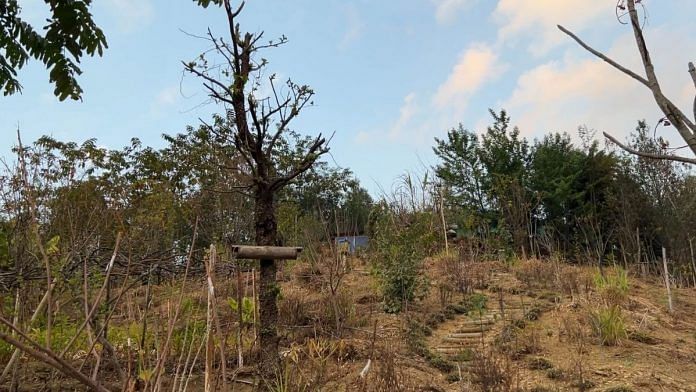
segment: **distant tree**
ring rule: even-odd
[[[485,173],[478,152],[479,142],[476,134],[463,128],[461,124],[459,126],[448,131],[446,140],[435,138],[436,146],[432,149],[441,161],[435,168],[435,173],[449,190],[451,194],[451,199],[458,208],[473,208],[481,212],[485,211],[487,202],[483,188]]]
[[[478,149],[480,160],[487,173],[486,179],[483,183],[483,188],[498,212],[503,224],[509,231],[514,242],[515,250],[520,249],[524,252],[528,247],[529,224],[534,202],[532,196],[527,189],[527,165],[530,158],[528,141],[520,136],[520,130],[516,127],[510,127],[510,118],[504,109],[498,113],[489,110],[494,122],[481,137],[481,141]]]
[[[306,105],[311,105],[314,91],[306,85],[298,85],[287,79],[284,91],[278,87],[275,74],[264,80],[263,71],[267,64],[266,60],[257,56],[261,50],[280,46],[288,42],[284,36],[277,40],[263,41],[263,33],[242,33],[236,19],[242,10],[244,3],[234,10],[229,0],[223,0],[223,7],[227,17],[229,32],[227,39],[217,38],[209,32],[207,36],[219,57],[214,63],[208,63],[205,52],[194,61],[184,62],[184,70],[200,78],[211,99],[225,108],[227,124],[231,131],[228,139],[241,159],[227,170],[238,173],[246,179],[245,183],[236,190],[243,192],[249,192],[254,201],[255,241],[257,245],[278,245],[278,234],[276,216],[277,196],[282,189],[311,168],[322,155],[328,152],[327,140],[320,134],[313,139],[300,139],[289,149],[297,152],[289,157],[278,153],[290,131],[289,125]],[[274,376],[279,362],[277,325],[278,313],[276,300],[279,290],[276,280],[277,267],[273,260],[260,260],[260,338],[261,356],[260,373],[268,381]],[[261,85],[267,82],[271,92],[269,97],[261,95]],[[205,7],[211,1],[197,1]],[[215,127],[209,126],[210,132],[217,133]]]
[[[95,23],[90,12],[91,0],[46,0],[42,1],[50,8],[50,15],[43,27],[44,33],[27,23],[21,16],[22,8],[17,0],[3,0],[0,4],[0,86],[5,96],[20,92],[22,87],[17,77],[17,71],[23,68],[31,58],[41,61],[49,71],[49,80],[55,86],[54,94],[62,101],[68,98],[76,100],[81,98],[83,91],[75,77],[83,72],[77,65],[85,54],[91,56],[97,54],[101,56],[107,45],[106,39],[102,31]]]
[[[573,145],[568,134],[546,134],[543,139],[535,144],[532,150],[532,156],[529,173],[529,189],[538,196],[540,204],[536,212],[536,218],[545,235],[545,245],[548,251],[569,251],[576,223],[575,217],[579,207],[582,191],[579,187],[578,179],[582,174],[585,154]]]

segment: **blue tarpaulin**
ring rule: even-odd
[[[348,244],[348,249],[350,253],[355,253],[356,250],[360,248],[365,248],[369,245],[369,240],[367,236],[360,235],[362,236],[340,236],[335,238],[336,245]]]

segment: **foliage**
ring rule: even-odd
[[[85,54],[89,56],[102,55],[107,43],[103,32],[95,23],[90,12],[92,0],[75,0],[71,1],[53,0],[44,0],[45,5],[50,9],[50,15],[46,21],[46,25],[39,29],[27,23],[22,17],[22,8],[17,0],[8,0],[0,3],[0,65],[0,87],[5,95],[10,95],[21,91],[21,85],[17,77],[17,71],[23,68],[31,58],[41,61],[49,71],[50,82],[55,85],[54,93],[61,101],[70,98],[76,100],[81,98],[82,90],[75,78],[83,72],[77,65]],[[43,29],[45,33],[39,33]]]
[[[594,282],[595,286],[609,305],[621,305],[628,295],[629,285],[627,273],[622,267],[616,267],[602,275],[601,273],[597,272],[594,277]]]
[[[428,288],[426,278],[422,271],[424,258],[435,241],[434,234],[429,228],[430,216],[424,213],[415,213],[407,218],[396,216],[393,212],[384,202],[377,205],[373,214],[375,218],[372,230],[371,249],[370,259],[380,283],[385,302],[385,309],[389,312],[398,313],[409,303],[425,294]],[[408,222],[400,220],[406,218]]]
[[[244,297],[242,300],[242,323],[251,323],[254,317],[254,300],[249,297]],[[239,306],[235,298],[229,298],[227,302],[230,307],[233,314],[237,314],[239,310]]]
[[[590,317],[593,328],[602,345],[613,346],[619,344],[623,339],[627,338],[627,334],[621,309],[617,304],[609,307],[599,309],[599,310],[590,312]]]

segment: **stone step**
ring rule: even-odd
[[[485,342],[485,336],[484,338],[482,334],[478,336],[464,337],[447,337],[443,338],[443,342],[450,344],[469,345],[473,343],[475,343],[480,342],[483,337]]]
[[[470,338],[477,338],[481,337],[484,333],[480,332],[463,332],[459,333],[451,333],[447,335],[447,337],[454,338],[463,338],[461,339]]]
[[[466,333],[486,331],[490,330],[491,328],[492,323],[486,323],[482,324],[475,324],[466,326],[462,326],[458,328],[457,327],[456,333]]]
[[[490,325],[495,323],[495,320],[491,318],[484,318],[486,319],[478,320],[466,320],[460,323],[460,327],[471,327],[475,326],[477,327],[483,325],[483,326]]]
[[[478,345],[474,345],[470,347],[457,345],[459,346],[439,346],[434,348],[433,351],[441,354],[446,355],[455,356],[467,350],[474,350],[478,349]]]

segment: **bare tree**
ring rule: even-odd
[[[184,63],[185,70],[203,80],[203,85],[214,103],[223,105],[227,113],[227,125],[231,130],[227,137],[241,157],[241,164],[229,169],[239,173],[249,182],[237,191],[248,192],[255,201],[255,241],[257,245],[269,246],[278,245],[275,196],[281,189],[310,168],[320,156],[328,152],[328,141],[320,134],[312,139],[297,142],[289,162],[280,162],[277,150],[285,143],[291,121],[295,119],[304,107],[312,104],[313,90],[305,85],[297,85],[288,79],[283,90],[276,85],[275,75],[264,78],[263,70],[267,64],[266,59],[256,57],[261,50],[280,46],[288,42],[284,36],[277,40],[263,41],[263,33],[242,33],[236,19],[242,10],[244,1],[235,10],[228,0],[224,0],[223,6],[226,13],[229,30],[229,38],[216,38],[209,30],[206,39],[213,44],[211,52],[218,56],[219,63],[209,63],[205,53],[192,62]],[[274,261],[262,259],[260,263],[260,339],[261,357],[260,372],[263,377],[273,377],[278,361],[278,336],[276,326],[278,317],[276,299],[279,290],[276,281],[276,266]],[[267,96],[262,96],[262,86],[267,79],[270,92]],[[211,131],[220,134],[215,126],[207,126]]]
[[[560,25],[557,26],[560,30],[572,38],[582,47],[597,57],[608,63],[615,68],[644,85],[652,92],[655,102],[665,116],[665,120],[660,121],[664,124],[670,124],[675,127],[686,144],[683,148],[687,147],[696,155],[696,106],[696,96],[694,100],[693,111],[693,121],[677,107],[663,92],[657,76],[654,67],[644,36],[636,5],[641,3],[641,0],[618,0],[617,11],[628,13],[636,44],[642,61],[645,77],[625,67],[601,52],[593,48],[567,29]],[[629,153],[653,159],[663,159],[696,164],[696,159],[670,154],[657,154],[639,151],[620,142],[614,137],[604,132],[605,137]],[[688,65],[688,70],[696,88],[696,69],[691,61]]]

